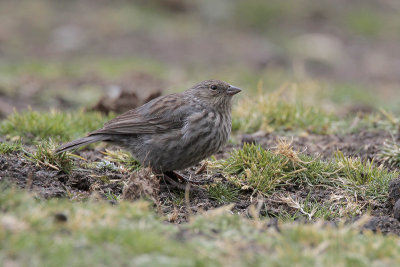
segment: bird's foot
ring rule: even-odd
[[[193,180],[190,178],[186,176],[175,171],[172,171],[163,173],[170,177],[181,182],[182,181],[183,181],[187,183],[198,185],[204,184],[209,182],[209,180]]]
[[[187,186],[190,185],[196,185],[193,187],[191,187],[191,190],[198,191],[203,191],[205,190],[197,185],[199,185],[204,183],[204,181],[194,181],[187,177],[174,171],[170,171],[168,172],[164,172],[163,175],[164,180],[167,182],[175,188],[181,190],[186,190]]]

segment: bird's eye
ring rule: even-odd
[[[212,90],[216,90],[217,88],[217,86],[215,85],[211,85],[210,88]]]

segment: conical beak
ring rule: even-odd
[[[230,85],[228,89],[227,90],[227,94],[230,95],[234,95],[242,91],[243,90],[239,88],[234,86]]]

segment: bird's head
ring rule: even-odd
[[[232,96],[242,91],[240,88],[233,86],[223,81],[217,80],[208,80],[199,83],[195,85],[190,89],[187,92],[193,95],[198,100],[209,104],[215,108],[219,108],[223,109],[226,108],[230,108],[231,100]]]

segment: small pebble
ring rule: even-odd
[[[54,218],[56,222],[66,222],[68,221],[68,217],[64,214],[62,213],[58,213],[54,215]]]

